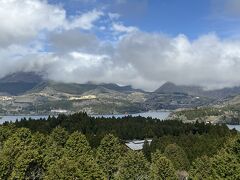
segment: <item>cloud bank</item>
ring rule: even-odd
[[[114,12],[105,13],[100,9],[95,9],[72,16],[67,16],[67,12],[61,6],[48,4],[46,1],[34,0],[0,0],[0,77],[19,71],[27,71],[43,72],[47,74],[48,78],[56,81],[84,83],[90,81],[98,83],[117,83],[123,85],[131,85],[136,88],[141,88],[150,91],[154,90],[160,86],[163,82],[170,81],[177,84],[192,85],[198,85],[210,88],[219,88],[240,85],[240,40],[226,39],[219,38],[216,34],[212,33],[200,36],[196,40],[191,40],[182,33],[174,37],[165,34],[145,32],[134,26],[127,26],[118,20],[120,15],[115,14],[109,18],[109,14]],[[99,35],[102,31],[110,36],[114,36],[112,41]],[[104,30],[100,26],[107,27]]]

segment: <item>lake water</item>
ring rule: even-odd
[[[157,118],[163,120],[167,118],[169,116],[170,112],[168,111],[150,111],[146,112],[133,114],[127,114],[109,115],[91,115],[89,116],[96,117],[104,117],[109,118],[115,116],[113,117],[119,118],[124,117],[130,115],[134,117],[138,116],[147,117]],[[20,120],[23,118],[30,119],[28,118],[37,119],[44,118],[48,118],[48,115],[37,116],[33,116],[25,115],[27,116],[22,115],[20,116],[2,116],[2,118],[0,120],[0,124],[4,123],[5,122],[15,122],[17,119]]]
[[[94,117],[102,117],[109,118],[114,117],[118,118],[125,117],[129,115],[133,116],[134,117],[140,116],[148,118],[146,117],[150,117],[155,118],[162,120],[163,120],[167,119],[171,112],[169,111],[150,111],[146,112],[133,114],[126,114],[110,115],[91,115]]]
[[[29,115],[24,116],[26,115],[21,115],[19,116],[2,116],[2,118],[0,120],[0,124],[4,123],[5,122],[15,122],[16,120],[20,120],[24,118],[29,119],[29,118],[36,119],[44,118],[48,118],[48,115],[43,116],[37,115],[33,116]]]

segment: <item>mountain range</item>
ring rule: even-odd
[[[135,89],[130,86],[121,86],[111,83],[100,83],[102,84],[87,83],[83,84],[71,83],[56,82],[48,80],[41,74],[37,74],[32,72],[20,72],[5,76],[4,78],[0,79],[0,99],[0,113],[15,113],[15,109],[19,113],[37,113],[34,111],[40,112],[45,114],[54,109],[66,109],[70,111],[86,111],[90,113],[114,113],[137,112],[150,110],[169,109],[196,107],[215,104],[235,97],[235,96],[240,94],[240,87],[226,88],[215,90],[206,90],[202,87],[194,86],[177,85],[170,82],[164,84],[154,92],[147,92],[140,89]],[[9,101],[4,100],[5,96],[9,97]]]
[[[84,84],[70,83],[56,82],[48,80],[41,75],[31,72],[26,73],[24,72],[20,72],[12,74],[0,79],[0,114],[15,114],[22,113],[20,114],[36,113],[47,114],[51,111],[57,109],[65,109],[72,112],[85,111],[96,114],[105,113],[114,113],[137,112],[145,110],[142,105],[145,100],[145,92],[139,89],[135,89],[130,86],[122,86],[111,83],[104,83],[98,84],[88,83]]]
[[[17,95],[22,94],[33,88],[43,81],[43,79],[40,75],[30,72],[26,73],[20,72],[21,73],[16,73],[8,75],[0,79],[0,93],[4,94],[3,93],[11,95]]]
[[[195,96],[203,97],[207,97],[217,99],[223,99],[231,96],[235,96],[240,94],[240,86],[219,89],[213,90],[204,90],[204,88],[199,86],[195,86],[177,85],[175,84],[170,82],[166,82],[166,83],[156,90],[155,89],[155,93],[182,93]]]
[[[110,83],[93,84],[93,83],[80,84],[74,83],[64,83],[51,81],[44,78],[41,74],[37,74],[33,72],[18,72],[20,73],[16,73],[8,75],[0,79],[0,93],[3,93],[11,95],[21,95],[25,93],[32,92],[38,92],[42,90],[47,87],[50,87],[58,91],[71,94],[82,94],[85,92],[96,89],[102,89],[100,88],[107,90],[107,89],[120,92],[129,92],[134,91],[139,92],[143,92],[142,90],[138,89],[134,89],[130,86],[120,86],[116,84]]]

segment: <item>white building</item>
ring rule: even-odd
[[[57,109],[55,110],[51,110],[51,113],[64,114],[69,112],[66,110],[61,109]]]
[[[133,150],[137,151],[138,150],[142,150],[143,148],[143,147],[145,140],[132,140],[134,141],[129,141],[126,143],[125,143],[127,147]],[[147,139],[147,140],[149,144],[150,145],[152,141],[152,139]]]

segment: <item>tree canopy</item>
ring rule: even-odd
[[[103,118],[92,118],[83,113],[68,116],[62,115],[57,118],[51,117],[46,120],[39,120],[35,122],[40,126],[35,125],[32,120],[24,120],[14,123],[6,123],[0,126],[0,179],[84,179],[88,180],[101,179],[151,179],[155,180],[172,179],[177,179],[179,174],[184,174],[185,171],[189,172],[191,179],[240,179],[240,136],[234,131],[229,130],[223,125],[206,125],[201,123],[191,124],[185,124],[175,121],[156,121],[155,119],[138,117],[129,117],[120,119],[112,118],[107,119]],[[145,139],[149,138],[153,135],[151,145],[146,140],[141,151],[133,151],[126,146],[125,142],[138,137]]]

